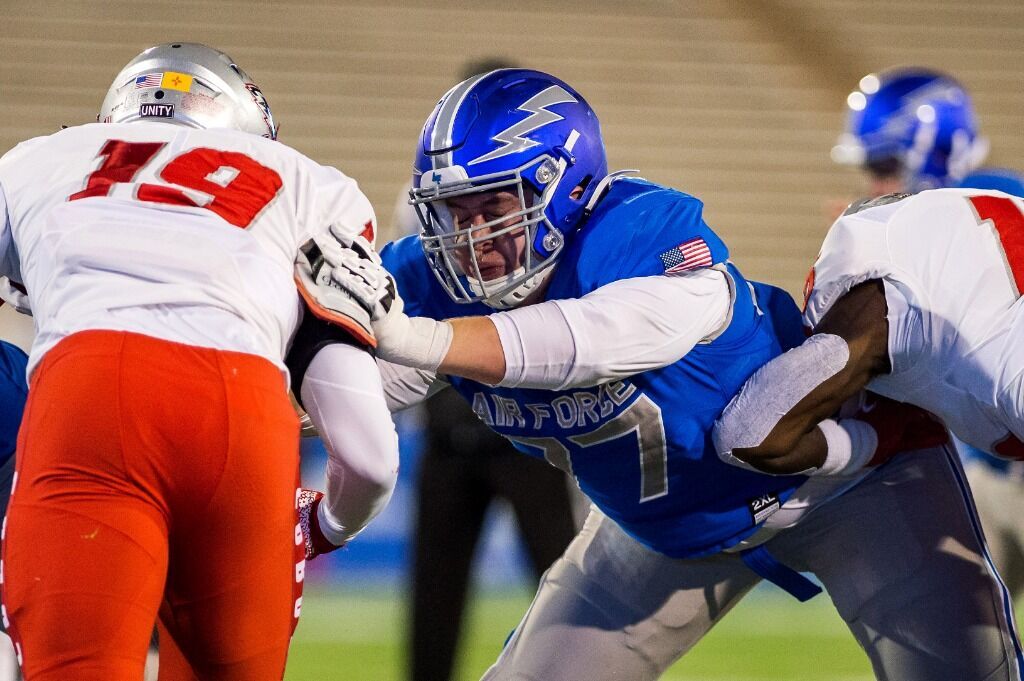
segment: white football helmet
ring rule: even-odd
[[[175,42],[151,47],[132,59],[115,78],[104,99],[97,121],[119,123],[143,120],[154,120],[174,123],[193,128],[226,128],[240,130],[276,140],[278,130],[265,97],[247,74],[225,53],[202,44]]]

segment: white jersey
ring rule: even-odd
[[[893,373],[874,379],[868,388],[895,399],[912,403],[938,414],[958,437],[981,449],[1019,455],[1024,434],[1024,315],[1020,301],[1024,281],[1024,200],[1000,192],[963,189],[926,191],[905,199],[840,218],[831,228],[814,267],[805,314],[807,323],[814,327],[836,301],[857,284],[873,279],[883,280],[888,309],[889,349]]]
[[[260,355],[284,369],[283,357],[303,311],[292,273],[300,245],[335,224],[351,235],[362,233],[372,240],[376,224],[372,208],[353,180],[333,168],[320,165],[281,143],[234,130],[199,130],[150,121],[130,124],[88,124],[24,142],[0,159],[0,273],[26,286],[38,333],[28,363],[30,372],[46,351],[67,335],[87,329],[128,330],[172,341]]]

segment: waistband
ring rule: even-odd
[[[43,355],[33,375],[33,379],[45,368],[69,356],[130,356],[134,359],[161,365],[166,369],[194,370],[196,364],[205,364],[215,369],[226,379],[256,385],[279,386],[284,390],[288,388],[279,368],[267,359],[257,355],[213,348],[189,345],[132,332],[97,329],[76,332],[62,339]]]

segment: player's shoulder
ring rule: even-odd
[[[50,141],[56,134],[50,134],[31,138],[20,142],[0,156],[0,168],[8,168],[27,158],[31,158],[33,154]]]
[[[692,195],[638,178],[624,178],[613,182],[594,210],[569,252],[570,258],[574,260],[581,282],[598,285],[622,278],[680,272],[709,266],[728,260],[728,251],[724,243],[703,220],[703,202]]]

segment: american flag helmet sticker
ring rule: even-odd
[[[658,255],[665,269],[664,274],[671,275],[713,265],[713,261],[710,249],[704,239],[696,237],[677,245],[679,246]]]
[[[163,73],[152,73],[136,77],[135,82],[135,89],[156,87],[160,87]]]

